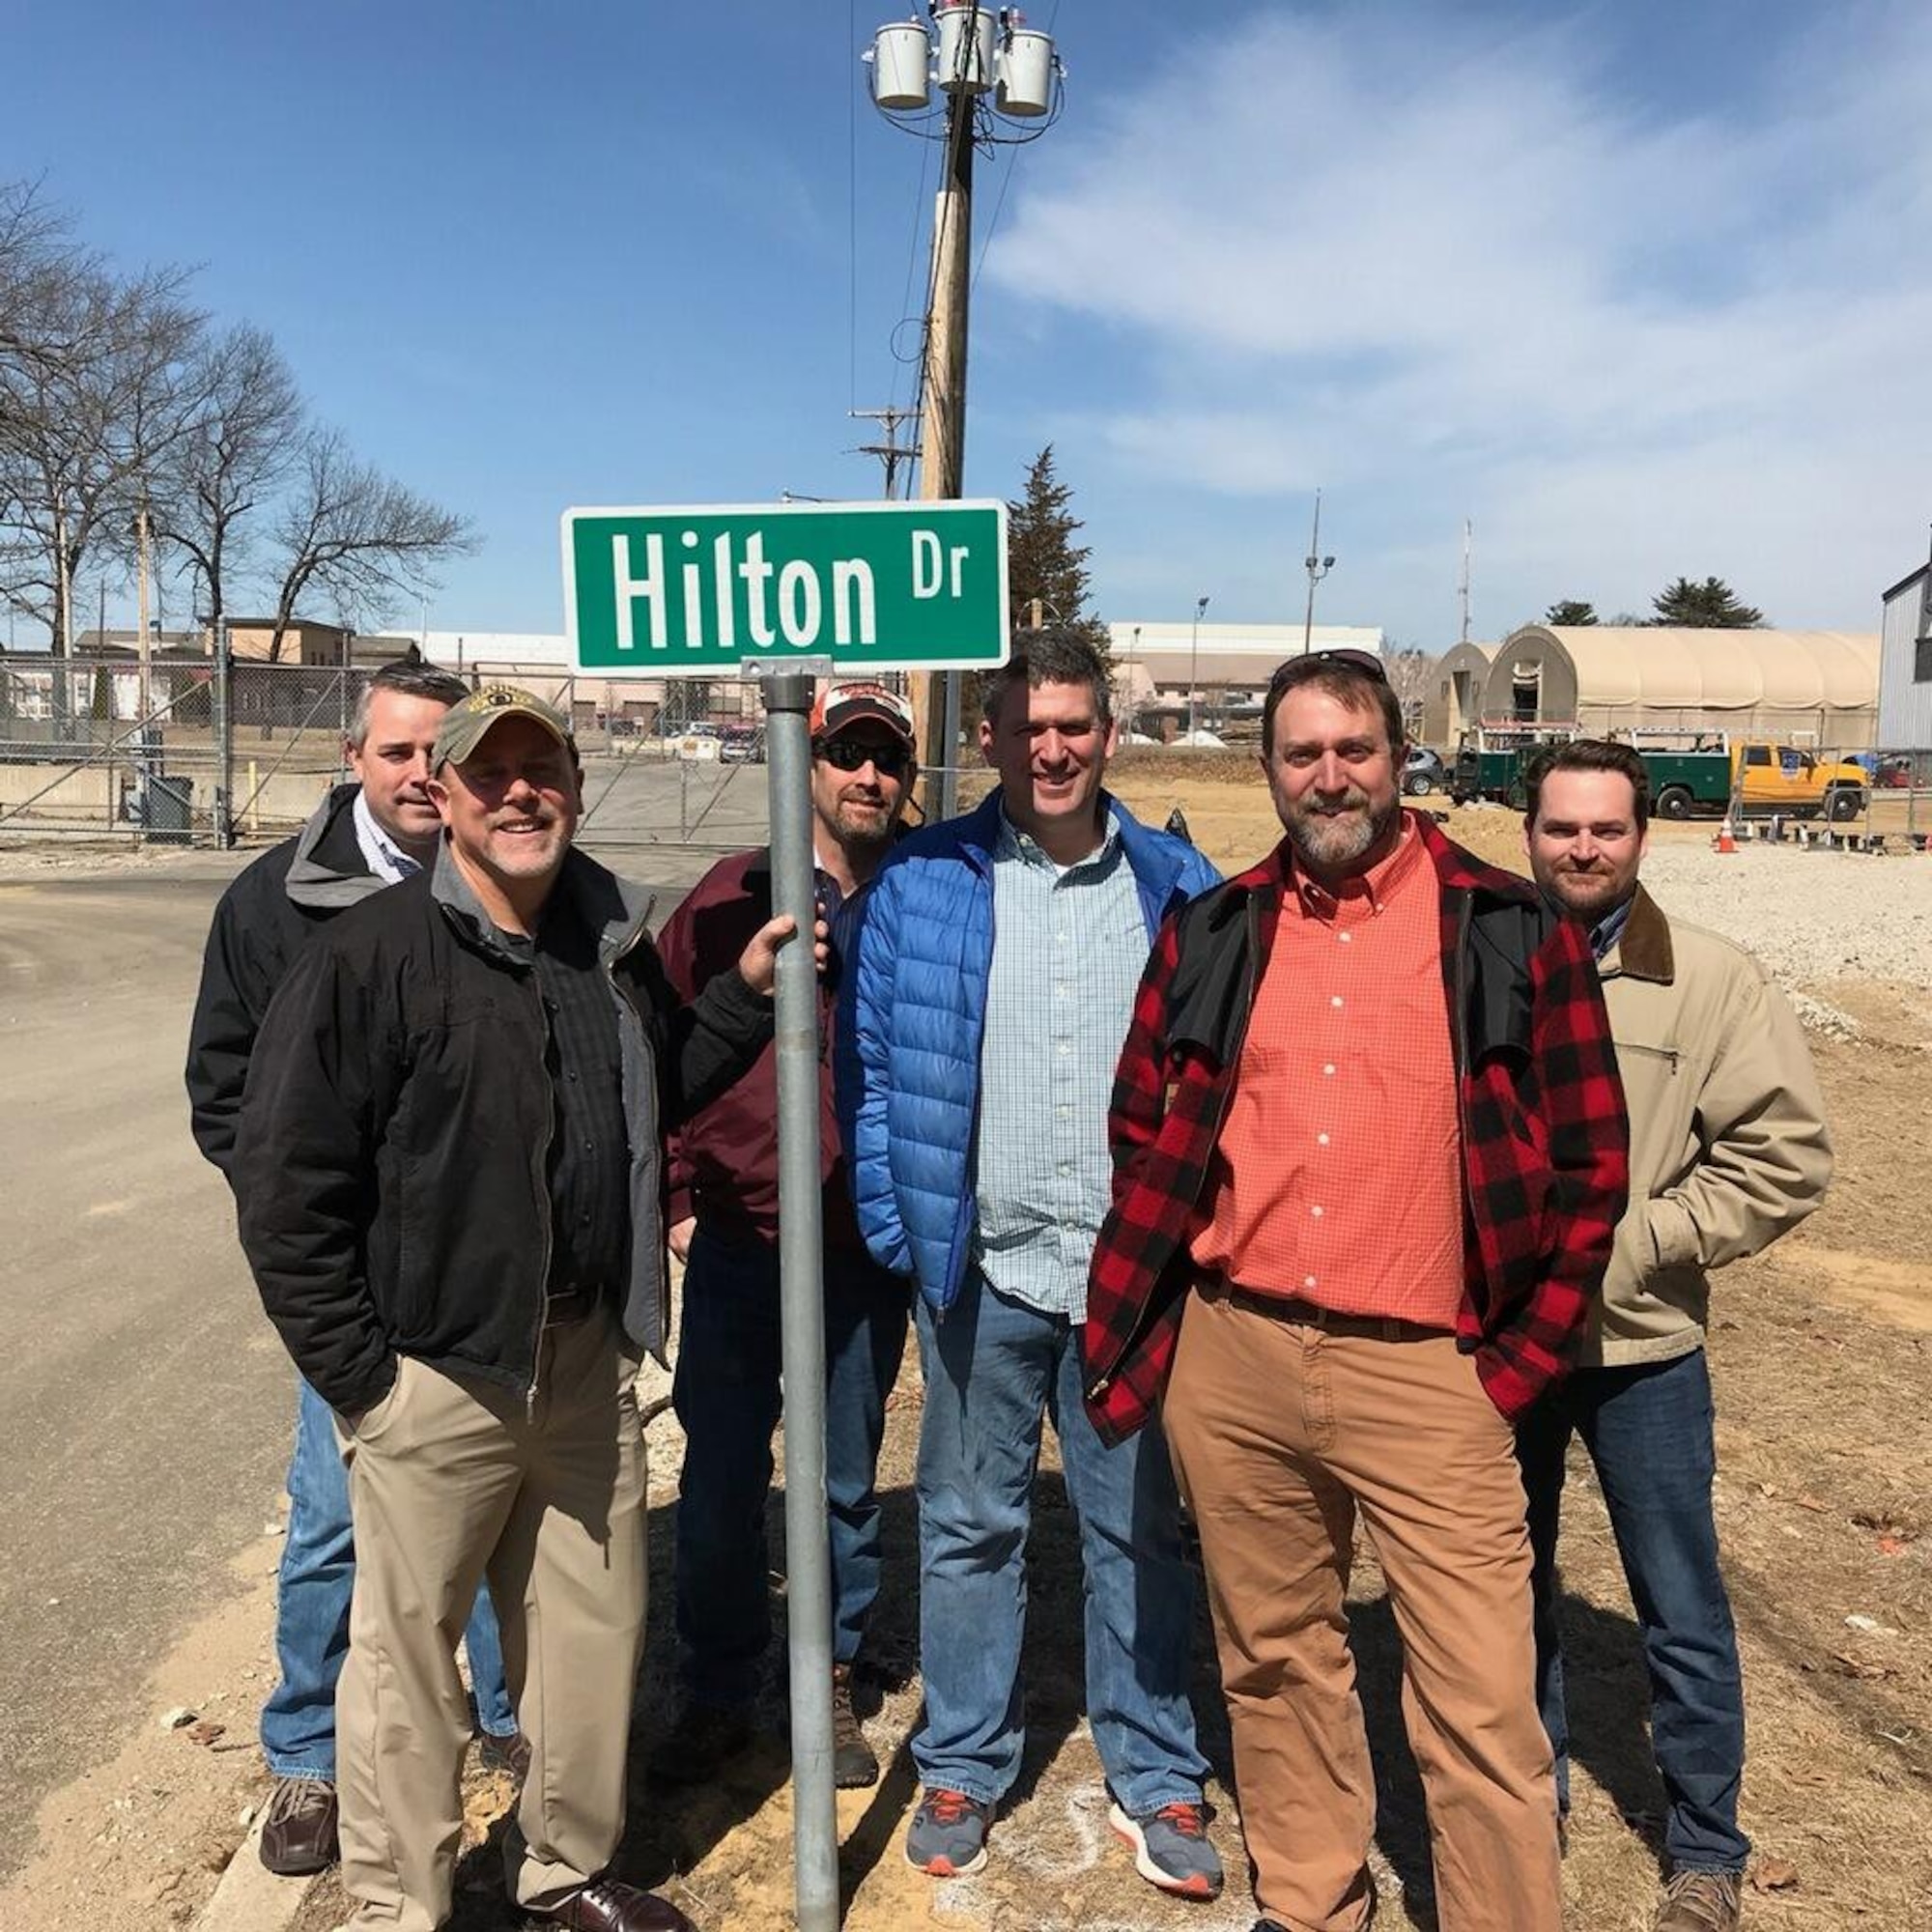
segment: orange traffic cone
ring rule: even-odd
[[[1726,810],[1714,842],[1714,850],[1719,854],[1734,854],[1737,849],[1730,813]]]

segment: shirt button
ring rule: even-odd
[[[568,1081],[575,1083],[579,1081],[579,1076],[577,1072],[573,1071],[569,1071],[566,1076]]]
[[[1064,1056],[1070,1054],[1070,1043],[1063,1038],[1056,1045],[1057,1054]]]
[[[1323,1208],[1320,1205],[1315,1205],[1311,1207],[1311,1213],[1312,1217],[1318,1218],[1321,1217],[1324,1211]]]
[[[1070,1175],[1072,1171],[1072,1164],[1067,1162],[1061,1162],[1057,1171],[1063,1176]]]
[[[1344,1003],[1344,999],[1340,996],[1331,996],[1331,1007],[1337,1009],[1343,1008]]]
[[[1352,934],[1346,932],[1342,932],[1338,934],[1339,942],[1345,944],[1351,943]]]
[[[1311,1274],[1305,1277],[1304,1282],[1305,1287],[1311,1289],[1315,1288],[1318,1284],[1317,1277]]]
[[[1317,1135],[1318,1144],[1324,1147],[1330,1144],[1330,1136],[1325,1132],[1321,1132]]]
[[[1331,1076],[1335,1074],[1336,1068],[1333,1064],[1323,1065],[1322,1070],[1323,1076]]]

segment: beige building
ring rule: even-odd
[[[1567,724],[1585,734],[1728,732],[1843,751],[1871,748],[1876,728],[1880,651],[1879,635],[1825,631],[1526,625],[1505,638],[1490,667],[1476,722]]]

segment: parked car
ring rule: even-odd
[[[720,737],[719,757],[722,762],[744,763],[763,763],[767,760],[762,728],[742,724],[724,726]]]
[[[1401,791],[1407,796],[1419,796],[1432,791],[1449,789],[1449,772],[1439,753],[1427,747],[1411,746],[1406,753],[1401,782]]]

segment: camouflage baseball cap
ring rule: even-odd
[[[489,731],[506,717],[527,717],[554,737],[560,746],[575,756],[576,749],[568,721],[558,710],[527,690],[502,683],[486,684],[445,713],[439,728],[432,753],[432,771],[440,770],[446,761],[464,764],[475,752]]]

